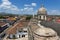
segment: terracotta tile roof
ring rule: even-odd
[[[7,34],[14,34],[18,31],[16,30],[24,27],[25,27],[26,24],[27,26],[28,22],[24,21],[26,22],[19,21],[21,22],[17,23],[12,27],[8,29]]]
[[[9,17],[9,18],[6,19],[10,21],[16,20],[17,19],[13,17]]]
[[[2,26],[6,24],[5,22],[1,22],[0,20],[0,26]]]

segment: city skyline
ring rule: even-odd
[[[60,5],[60,0],[0,0],[0,12],[6,12],[16,14],[30,14],[37,13],[37,11],[41,6],[41,4],[44,4],[44,6],[46,9],[48,13],[48,14],[53,15],[60,15],[60,7],[59,3]]]

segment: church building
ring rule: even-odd
[[[39,20],[42,20],[47,21],[45,20],[49,21],[53,21],[54,20],[55,21],[60,19],[60,15],[49,15],[46,8],[45,8],[43,4],[42,4],[40,8],[38,9],[37,14],[35,17],[36,18]]]
[[[40,7],[37,13],[37,16],[38,20],[46,20],[47,18],[47,10],[43,7],[45,6],[41,5],[41,9]]]

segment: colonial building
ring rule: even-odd
[[[15,40],[13,39],[18,40],[28,40],[28,34],[27,30],[28,32],[27,27],[28,22],[26,21],[21,20],[15,24],[13,24],[15,25],[11,27],[7,30],[6,35],[7,33],[6,38],[5,36],[3,40]]]

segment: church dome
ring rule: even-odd
[[[38,14],[47,14],[47,10],[45,9],[43,5],[42,5],[40,9],[38,10]]]
[[[36,34],[42,36],[53,36],[57,34],[55,31],[49,28],[39,28],[35,31],[33,32]]]

